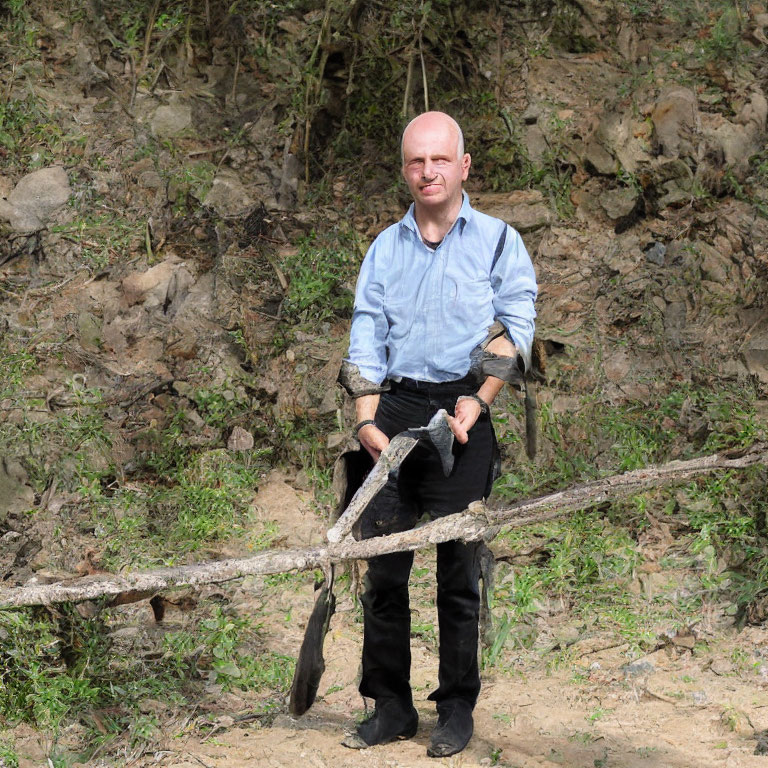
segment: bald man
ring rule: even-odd
[[[358,280],[348,356],[343,363],[340,380],[356,403],[358,441],[375,461],[393,436],[407,428],[426,424],[438,409],[446,408],[456,440],[454,468],[447,479],[433,446],[419,444],[365,512],[360,526],[363,538],[411,529],[424,514],[432,519],[461,511],[490,492],[497,449],[489,408],[506,381],[529,362],[534,330],[536,283],[532,262],[518,233],[502,221],[474,210],[462,188],[472,164],[458,123],[445,113],[428,111],[410,122],[402,135],[402,173],[414,201],[404,218],[378,235],[365,257]],[[343,744],[357,749],[414,736],[419,723],[410,688],[410,617],[408,581],[414,553],[406,551],[369,559],[363,598],[364,624],[361,694],[375,700],[375,710]],[[428,698],[436,703],[438,719],[426,754],[442,758],[464,750],[473,733],[472,713],[480,690],[478,662],[479,575],[478,544],[454,541],[437,545],[437,605],[440,637],[438,687]]]

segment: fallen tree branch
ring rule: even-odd
[[[105,597],[112,598],[112,605],[143,599],[172,588],[225,582],[246,576],[309,570],[340,561],[362,559],[398,551],[414,550],[454,539],[470,540],[488,539],[504,528],[520,527],[550,519],[652,488],[683,481],[707,472],[736,470],[759,464],[768,464],[768,446],[759,443],[746,452],[717,454],[685,461],[675,461],[593,481],[503,509],[489,509],[479,501],[462,513],[450,515],[409,531],[361,541],[348,538],[338,544],[299,550],[295,549],[269,551],[247,558],[218,561],[117,575],[100,574],[61,582],[0,589],[0,608],[6,608],[92,600]]]

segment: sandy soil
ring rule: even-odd
[[[598,768],[680,768],[765,766],[768,757],[761,755],[768,721],[768,630],[752,626],[739,633],[732,629],[708,637],[707,651],[671,644],[642,658],[630,660],[614,636],[594,634],[575,645],[567,662],[556,663],[556,655],[508,648],[503,658],[504,672],[493,670],[484,674],[482,691],[475,713],[475,735],[463,754],[441,760],[427,758],[426,747],[437,716],[427,694],[436,686],[437,662],[435,638],[428,633],[413,637],[412,685],[421,725],[414,739],[356,752],[340,745],[365,705],[356,688],[362,635],[359,614],[347,589],[339,590],[339,603],[325,645],[326,670],[316,704],[300,719],[291,718],[284,706],[267,726],[264,719],[253,719],[243,699],[226,695],[206,706],[205,729],[193,711],[165,721],[162,736],[148,753],[99,757],[91,765],[163,766],[169,768],[242,768],[255,766],[370,767],[483,766]],[[274,474],[255,499],[261,514],[306,544],[319,534],[318,517],[308,512],[307,496],[293,490],[281,474]],[[263,626],[265,643],[273,650],[295,655],[301,642],[304,622],[312,607],[313,589],[309,582],[298,590],[288,587],[272,601]],[[415,618],[422,625],[434,621],[431,551],[416,554],[412,593]],[[21,768],[45,765],[46,738],[30,730],[18,729],[15,734]],[[233,585],[231,598],[241,612],[263,607],[257,584]]]

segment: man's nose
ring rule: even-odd
[[[432,162],[426,159],[423,166],[423,170],[422,174],[425,179],[432,179],[435,175],[435,171],[434,166]]]

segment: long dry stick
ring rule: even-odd
[[[79,602],[105,597],[113,598],[113,605],[149,597],[169,588],[224,582],[249,575],[260,575],[307,570],[346,560],[364,559],[398,551],[414,550],[442,542],[458,539],[468,541],[490,538],[503,528],[520,527],[565,515],[571,512],[652,488],[683,481],[703,473],[741,469],[758,464],[768,464],[768,445],[760,443],[740,455],[717,454],[685,461],[675,461],[593,481],[503,509],[493,510],[480,503],[473,504],[465,512],[447,516],[410,531],[359,541],[348,538],[339,544],[303,549],[269,551],[249,558],[225,560],[118,575],[95,575],[57,583],[0,589],[0,608],[7,608],[68,602]]]

